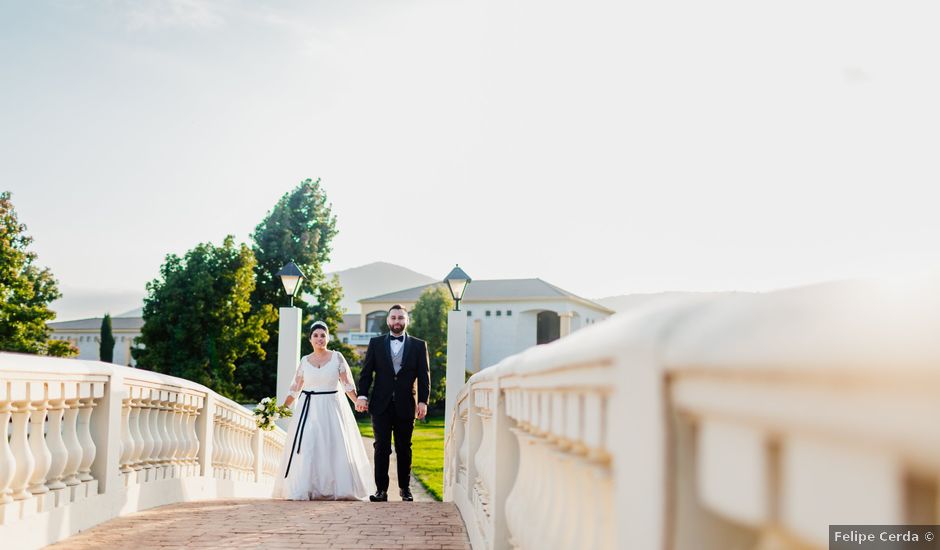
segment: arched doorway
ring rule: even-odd
[[[560,338],[560,317],[555,311],[542,311],[537,314],[537,344],[539,345],[551,342]]]

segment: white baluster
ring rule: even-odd
[[[8,401],[0,401],[0,504],[12,502],[12,499],[10,486],[13,479],[16,468],[15,458],[10,448],[9,441],[9,430],[11,414],[13,408]]]
[[[63,481],[63,476],[68,458],[68,452],[62,434],[62,423],[65,407],[65,401],[61,399],[49,401],[50,405],[48,414],[47,441],[51,457],[50,467],[47,476],[49,488],[54,490],[63,489],[67,486]]]
[[[493,449],[491,444],[493,440],[492,417],[491,410],[481,407],[477,410],[481,422],[482,438],[481,445],[474,458],[477,474],[477,478],[475,482],[475,491],[477,506],[481,517],[489,518],[489,505],[492,486],[490,476]],[[485,399],[480,402],[486,404]]]
[[[147,416],[147,433],[149,437],[148,445],[147,468],[152,469],[156,467],[159,461],[158,459],[161,447],[160,435],[156,427],[159,413],[158,406],[159,400],[158,396],[160,392],[151,390],[151,398],[146,400],[148,413]]]
[[[236,452],[236,458],[235,458],[240,478],[243,474],[246,467],[244,467],[246,451],[244,443],[244,432],[240,417],[236,416],[232,418],[235,422],[235,427],[234,440]]]
[[[232,443],[232,429],[231,422],[228,411],[223,411],[222,429],[223,454],[222,463],[226,478],[232,478],[234,472],[232,466],[232,461],[234,454],[234,447]]]
[[[469,424],[468,410],[464,409],[461,414],[460,421],[462,425],[463,436],[459,453],[460,465],[458,473],[459,479],[464,490],[468,489],[469,457],[470,440],[468,428]]]
[[[78,437],[77,428],[77,422],[79,411],[80,403],[78,399],[67,399],[63,422],[63,437],[68,455],[63,474],[63,481],[68,486],[74,486],[79,484],[78,471],[82,458],[82,448]]]
[[[178,449],[178,440],[175,426],[178,420],[176,412],[176,404],[177,394],[170,394],[169,399],[166,403],[165,422],[165,427],[167,434],[167,438],[168,444],[164,454],[165,458],[165,463],[170,466],[171,473],[174,463],[174,458]]]
[[[244,432],[240,417],[234,415],[233,419],[235,422],[235,430],[234,438],[236,446],[236,459],[240,478],[244,473],[245,467],[244,467],[246,451],[244,443]]]
[[[46,415],[49,406],[48,401],[33,401],[33,410],[30,420],[29,447],[34,459],[34,468],[29,483],[29,490],[33,495],[46,493],[50,490],[45,483],[51,462],[51,454],[47,445],[44,432]]]
[[[171,424],[172,406],[171,401],[172,395],[167,392],[163,394],[163,398],[160,404],[159,425],[163,442],[160,459],[160,464],[165,467],[170,466],[174,445],[173,434],[171,428]]]
[[[135,449],[135,444],[131,432],[130,420],[131,406],[131,399],[123,399],[122,406],[121,433],[121,440],[122,444],[120,462],[120,471],[125,474],[133,473],[133,468],[131,464]]]
[[[141,399],[134,397],[131,401],[131,408],[129,416],[129,425],[131,437],[134,441],[134,450],[130,460],[132,467],[136,472],[144,468],[144,453],[146,446],[142,425],[146,423],[144,418],[142,418],[143,410],[143,404]]]
[[[184,465],[184,469],[188,475],[192,475],[192,469],[194,454],[193,450],[194,444],[193,434],[191,432],[190,423],[193,416],[192,396],[186,396],[182,409],[181,429],[183,436],[182,464]]]
[[[27,433],[27,426],[32,408],[29,402],[23,401],[13,402],[13,410],[12,414],[13,420],[13,431],[10,442],[16,468],[10,487],[12,491],[12,498],[16,500],[23,500],[31,497],[31,493],[27,489],[34,469],[35,463],[29,444]]]
[[[81,405],[79,410],[78,423],[78,431],[79,441],[82,447],[82,459],[79,466],[79,481],[91,481],[95,478],[89,473],[96,454],[97,450],[90,432],[90,420],[93,409],[95,405],[95,398],[89,397],[80,400]]]
[[[246,475],[252,473],[252,467],[254,459],[251,432],[248,428],[246,419],[242,418],[242,439],[243,461],[242,465]]]
[[[223,452],[222,463],[225,474],[225,478],[231,478],[233,473],[232,464],[232,459],[234,455],[234,450],[232,442],[232,429],[228,411],[223,411],[223,419],[221,423],[223,427],[222,432]]]
[[[241,471],[240,467],[241,455],[241,451],[239,443],[240,433],[236,416],[230,410],[229,414],[230,424],[231,428],[229,438],[231,446],[231,453],[229,461],[233,470],[233,474],[237,475],[240,479]]]
[[[148,397],[140,400],[140,434],[144,441],[144,448],[140,455],[141,466],[147,471],[153,468],[153,460],[154,438],[153,434],[150,430],[151,422],[150,417],[154,414],[153,405],[153,400]],[[143,395],[152,395],[153,391],[148,391]]]
[[[200,445],[199,439],[196,430],[196,422],[199,414],[199,410],[202,404],[202,400],[195,398],[188,409],[188,416],[189,438],[191,443],[188,455],[189,459],[189,464],[193,466],[194,476],[196,472],[196,468],[199,464],[198,456]]]
[[[224,454],[223,441],[223,437],[224,427],[221,415],[221,409],[216,406],[216,410],[211,412],[213,415],[212,420],[214,425],[213,434],[213,451],[212,462],[214,469],[215,477],[224,478],[223,463]]]
[[[507,512],[507,524],[510,534],[510,541],[513,547],[525,547],[527,528],[530,524],[532,507],[524,503],[535,503],[532,498],[534,487],[534,475],[537,467],[533,462],[534,437],[522,429],[512,429],[519,442],[519,473],[514,485],[507,498],[506,508]]]
[[[181,475],[185,471],[188,457],[188,453],[190,442],[188,441],[187,424],[188,415],[184,395],[180,395],[175,410],[175,422],[174,424],[177,442],[176,450],[174,456],[174,460],[179,469]]]
[[[222,432],[222,447],[225,451],[222,461],[222,465],[225,469],[226,476],[229,478],[235,478],[235,444],[234,440],[235,432],[235,427],[232,421],[231,414],[227,409],[222,413],[225,417],[221,424],[226,427]]]
[[[201,465],[199,459],[199,453],[200,449],[203,444],[199,439],[196,427],[200,414],[206,414],[205,407],[205,399],[201,397],[195,400],[190,412],[190,424],[191,438],[193,442],[193,448],[191,451],[191,460],[193,465],[198,468]]]
[[[162,396],[162,391],[155,391],[153,395],[155,396],[151,401],[152,409],[150,414],[149,423],[150,431],[154,441],[154,448],[151,454],[151,462],[154,468],[159,470],[163,463],[164,451],[167,445],[165,434],[162,424],[164,419],[164,410],[161,401],[157,396]]]
[[[168,429],[172,443],[168,456],[172,471],[179,475],[179,458],[182,446],[181,434],[179,426],[181,417],[180,412],[179,395],[175,393],[169,404]]]

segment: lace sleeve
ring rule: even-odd
[[[304,385],[303,368],[303,364],[306,359],[304,356],[298,366],[293,381],[289,389],[289,394],[296,400]]]
[[[339,363],[339,381],[345,392],[356,392],[356,388],[351,370],[344,356],[339,352],[333,352],[338,355]]]

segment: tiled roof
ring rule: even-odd
[[[594,306],[604,310],[610,309],[604,306],[578,296],[537,278],[527,279],[475,280],[470,283],[466,290],[462,302],[466,303],[490,301],[571,298],[590,303]],[[446,286],[442,281],[389,293],[360,300],[361,303],[388,303],[399,302],[412,303],[417,301],[420,296],[426,289],[436,286]]]

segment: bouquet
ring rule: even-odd
[[[257,426],[261,429],[267,431],[273,430],[275,426],[275,420],[292,416],[292,410],[286,406],[279,406],[275,398],[266,397],[257,405],[253,412],[256,417]]]

